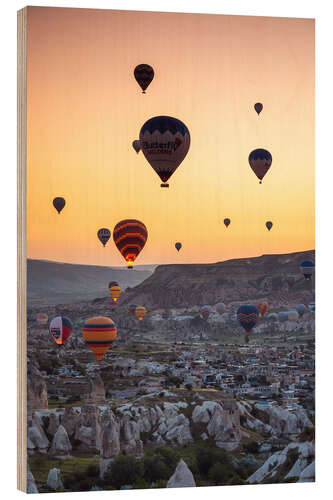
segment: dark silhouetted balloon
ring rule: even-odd
[[[263,104],[259,102],[258,102],[254,104],[254,108],[258,115],[260,114],[263,108]]]
[[[97,235],[99,240],[100,240],[104,247],[110,238],[111,234],[110,230],[106,228],[102,228],[98,230]]]
[[[186,156],[190,146],[190,134],[188,129],[184,123],[175,118],[167,116],[159,116],[149,119],[142,127],[140,133],[140,141],[141,149],[145,157],[162,181],[161,187],[169,187],[168,180],[183,161]]]
[[[134,140],[132,144],[133,148],[136,152],[138,154],[141,148],[140,143],[140,141],[138,140]]]
[[[231,220],[229,218],[225,218],[224,220],[224,224],[227,228],[230,224]]]
[[[250,154],[248,160],[251,168],[260,181],[260,184],[271,166],[272,162],[272,157],[269,151],[262,149],[254,149]]]
[[[300,269],[306,280],[310,280],[312,276],[315,269],[315,265],[314,261],[310,260],[304,260],[300,265]]]
[[[178,253],[182,247],[182,244],[180,242],[176,242],[175,244],[175,248],[177,249]]]
[[[244,329],[247,335],[249,335],[254,327],[257,323],[259,315],[259,311],[257,307],[253,305],[243,305],[238,308],[237,313],[237,318],[240,324]]]
[[[134,74],[135,78],[142,90],[145,95],[145,91],[152,81],[154,77],[154,71],[152,67],[150,65],[146,64],[141,64],[137,66],[136,66],[134,70]]]
[[[53,199],[53,205],[58,212],[59,215],[60,213],[64,207],[66,203],[64,198],[60,197],[57,197]]]
[[[72,332],[72,324],[69,318],[62,316],[57,316],[51,320],[49,327],[49,331],[51,335],[55,341],[58,345],[64,345],[67,341]]]
[[[269,232],[273,226],[273,223],[271,221],[267,221],[265,225],[266,225],[266,227],[268,230]]]
[[[119,222],[115,227],[113,231],[113,238],[116,246],[123,257],[126,261],[129,269],[133,269],[133,264],[139,254],[143,248],[148,238],[148,232],[144,223],[134,219],[127,219]]]

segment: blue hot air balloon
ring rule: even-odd
[[[278,319],[280,323],[282,323],[288,321],[288,312],[282,311],[278,313]]]
[[[259,315],[259,311],[257,307],[253,305],[243,305],[238,308],[237,313],[237,318],[239,322],[244,329],[247,335],[251,334],[250,333],[253,328],[257,323]]]
[[[304,260],[300,265],[300,270],[304,276],[306,280],[310,280],[315,269],[315,265],[314,261],[310,260]]]
[[[303,316],[303,315],[307,310],[306,306],[304,304],[301,304],[297,305],[296,309],[299,315],[302,316]]]

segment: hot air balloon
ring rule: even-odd
[[[177,249],[178,253],[182,247],[182,244],[180,242],[176,242],[175,244],[175,248]]]
[[[188,129],[184,123],[175,118],[167,116],[156,116],[145,122],[140,131],[140,141],[141,149],[148,162],[158,175],[162,181],[161,187],[169,187],[168,180],[182,162],[186,156],[190,146],[190,134]]]
[[[298,305],[297,305],[296,309],[298,313],[300,316],[301,318],[303,315],[307,310],[306,306],[304,304],[300,304]]]
[[[310,280],[315,269],[315,263],[311,260],[304,260],[300,265],[300,270],[304,276],[306,280]]]
[[[299,319],[299,315],[297,311],[298,310],[289,310],[291,311],[287,311],[288,319],[290,321],[295,321]]]
[[[224,313],[225,309],[225,304],[221,302],[215,305],[215,310],[220,314]]]
[[[101,242],[103,245],[104,248],[106,244],[110,238],[111,234],[110,230],[106,228],[102,228],[98,230],[97,234],[98,238]]]
[[[268,314],[267,318],[268,320],[273,322],[278,320],[278,314],[276,313],[272,313]]]
[[[53,199],[53,205],[58,212],[59,215],[60,213],[64,207],[66,203],[64,198],[60,197],[57,197]]]
[[[204,305],[201,309],[201,315],[204,320],[207,320],[210,315],[212,311],[212,308],[208,305]]]
[[[257,323],[259,315],[259,311],[257,307],[253,305],[243,305],[238,308],[237,313],[237,318],[240,324],[244,329],[246,333],[246,335],[249,335],[254,327]]]
[[[269,230],[267,231],[270,231],[273,225],[274,224],[270,221],[267,221],[265,225],[267,226],[265,227]]]
[[[231,220],[229,218],[225,218],[224,220],[224,224],[226,227],[227,229],[230,224]]]
[[[254,104],[254,108],[258,115],[260,114],[263,108],[263,104],[259,102],[258,102]]]
[[[139,153],[141,148],[140,143],[140,141],[138,140],[134,140],[132,144],[133,147],[137,154]]]
[[[272,157],[269,151],[262,149],[254,149],[250,154],[248,160],[251,168],[262,184],[262,180],[268,171],[272,163]]]
[[[37,322],[40,327],[46,326],[48,321],[48,315],[45,313],[38,313],[37,316]]]
[[[112,344],[117,335],[117,329],[115,324],[111,318],[99,316],[97,317],[93,317],[86,320],[82,332],[82,334],[86,344],[94,354],[98,360],[101,360]]]
[[[257,305],[259,312],[259,316],[264,316],[268,309],[268,303],[266,301],[262,301]]]
[[[49,331],[55,341],[59,345],[64,345],[68,339],[72,332],[72,324],[69,318],[62,316],[58,316],[53,318],[49,326]]]
[[[152,81],[154,77],[154,71],[152,67],[150,65],[146,64],[140,64],[135,67],[134,72],[134,76],[136,80],[141,88],[143,92],[141,93],[145,94],[145,91]]]
[[[135,304],[130,304],[129,307],[129,312],[134,315],[135,313],[135,311],[138,306]]]
[[[282,311],[278,313],[278,319],[280,323],[286,322],[288,319],[288,313],[284,311]]]
[[[113,285],[109,290],[111,296],[114,302],[116,302],[120,296],[121,294],[121,290],[119,286],[117,285]]]
[[[137,306],[135,310],[135,314],[140,321],[143,319],[147,312],[146,308],[143,306]]]
[[[146,226],[140,221],[133,219],[127,219],[119,222],[115,227],[113,231],[113,239],[119,251],[126,261],[129,269],[133,269],[133,264],[139,254],[143,248],[147,240],[148,234]]]

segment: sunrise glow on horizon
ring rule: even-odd
[[[315,245],[314,168],[314,20],[308,19],[186,14],[38,7],[28,7],[27,68],[28,139],[27,184],[27,253],[29,258],[81,264],[121,266],[126,265],[111,238],[104,249],[97,237],[98,229],[104,227],[111,229],[122,219],[134,218],[143,222],[148,230],[148,240],[135,264],[192,263],[214,262],[265,254],[286,253],[313,249]],[[169,189],[161,189],[159,179],[140,151],[137,155],[131,146],[145,121],[156,115],[170,115],[184,122],[191,133],[191,144],[188,154],[169,182]],[[248,164],[248,154],[257,147],[271,151],[273,162],[261,185]],[[142,62],[154,67],[155,77],[144,96],[133,75],[134,67]],[[66,205],[59,216],[51,204],[56,195],[66,198]],[[258,101],[264,104],[263,112],[258,116],[252,106]],[[232,220],[227,229],[222,222],[226,216]],[[264,224],[270,220],[275,224],[268,232]],[[179,254],[174,246],[177,241],[183,242]]]

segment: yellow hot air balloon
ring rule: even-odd
[[[119,286],[117,285],[113,285],[109,290],[111,296],[114,302],[116,302],[120,296],[121,294],[121,290]]]
[[[143,306],[137,306],[135,310],[135,314],[140,321],[143,319],[147,312],[146,308]]]
[[[109,348],[112,344],[117,335],[117,329],[115,324],[111,318],[99,316],[97,317],[93,317],[86,320],[82,332],[83,338],[90,349],[94,354],[98,360],[101,360]]]

